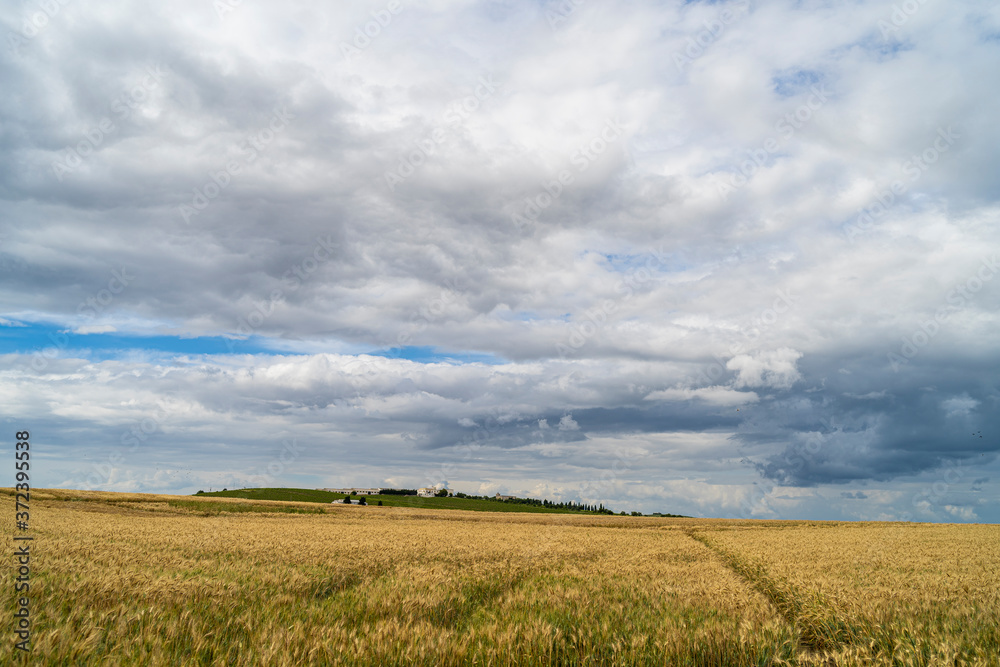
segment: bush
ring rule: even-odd
[[[380,499],[377,504],[377,505],[381,507],[382,505],[383,507],[383,503]]]
[[[359,505],[367,505],[367,503],[366,498],[362,495],[363,496],[359,496]]]

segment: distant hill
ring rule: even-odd
[[[250,489],[229,490],[213,492],[200,492],[194,495],[216,497],[245,498],[246,499],[327,503],[344,498],[344,494],[316,490],[288,488],[252,488]]]
[[[442,497],[429,498],[414,496],[384,495],[365,496],[367,504],[377,506],[380,500],[386,507],[409,507],[429,509],[451,509],[477,511],[580,514],[613,514],[609,511],[601,512],[550,507],[539,504],[529,504],[525,502],[502,501],[482,498]],[[329,503],[345,498],[345,494],[316,490],[288,488],[252,488],[211,492],[198,492],[198,496],[241,498],[256,500],[266,500]],[[681,517],[679,515],[657,513],[658,517]]]

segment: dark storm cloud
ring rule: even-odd
[[[951,361],[930,362],[895,373],[885,371],[886,360],[873,358],[868,372],[838,373],[839,359],[809,364],[813,369],[828,371],[821,377],[805,375],[821,388],[809,394],[783,397],[754,406],[760,417],[742,425],[738,437],[750,451],[766,446],[778,449],[754,462],[761,474],[780,483],[803,486],[871,480],[883,481],[940,468],[945,462],[981,465],[994,460],[1000,451],[1000,441],[979,437],[976,432],[995,432],[998,425],[996,407],[1000,399],[1000,392],[990,363],[961,365]],[[865,396],[847,395],[845,389],[869,390]]]

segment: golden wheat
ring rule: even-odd
[[[809,526],[791,525],[780,528],[739,528],[702,531],[703,537],[748,571],[748,579],[756,581],[760,590],[770,587],[778,605],[785,599],[787,618],[813,637],[823,659],[834,664],[953,665],[1000,664],[1000,525],[934,525],[879,523],[829,523]]]
[[[49,491],[32,493],[33,560],[31,604],[34,633],[29,664],[192,665],[757,665],[805,663],[828,655],[844,664],[859,664],[879,652],[837,634],[820,651],[810,641],[820,623],[839,619],[858,632],[878,602],[901,591],[910,605],[891,618],[897,623],[919,621],[929,609],[945,609],[954,622],[921,625],[932,648],[923,664],[944,655],[983,657],[995,635],[962,631],[955,623],[997,612],[995,571],[996,549],[986,542],[997,534],[956,526],[921,532],[916,526],[800,524],[366,508],[226,499]],[[894,528],[902,532],[892,539],[921,541],[924,560],[899,559],[892,548],[868,554],[877,572],[858,572],[848,541],[866,554],[872,538]],[[0,529],[13,536],[13,499],[2,495]],[[792,599],[814,590],[823,592],[813,608]],[[13,566],[0,566],[0,584],[10,591]],[[961,566],[926,570],[937,556]],[[994,590],[960,595],[964,587],[988,585]],[[282,514],[290,507],[319,514]],[[0,655],[12,655],[12,638]]]

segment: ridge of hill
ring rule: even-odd
[[[560,508],[517,502],[481,498],[404,496],[396,495],[373,495],[364,497],[368,505],[377,507],[380,500],[385,507],[407,507],[429,509],[451,509],[477,511],[577,514],[584,515],[615,514],[609,511],[601,512],[597,511]],[[312,489],[280,488],[252,488],[209,492],[197,492],[196,496],[239,498],[255,500],[268,500],[323,503],[327,504],[343,500],[346,494]],[[680,515],[657,513],[649,516],[685,518]]]

